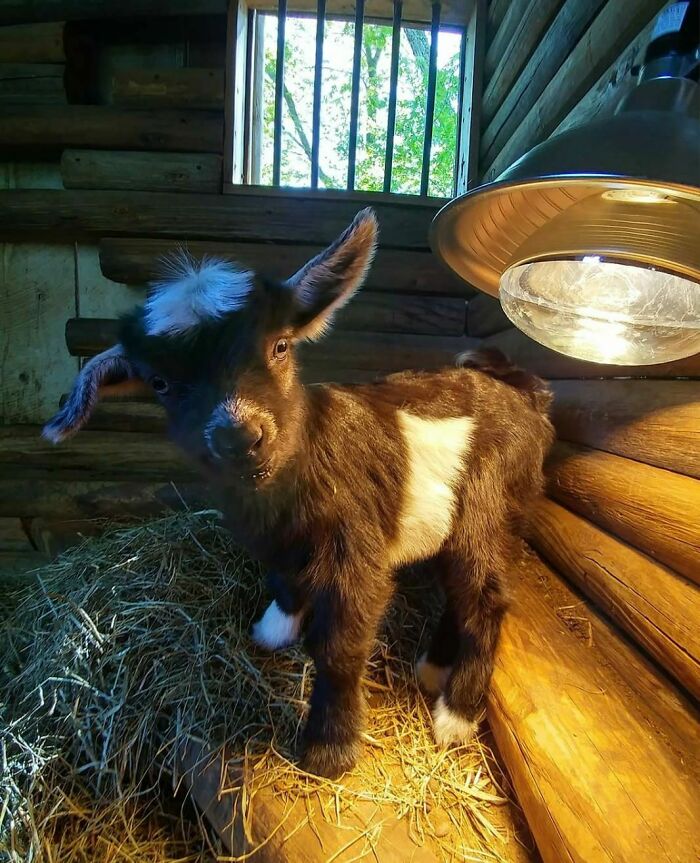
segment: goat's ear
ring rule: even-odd
[[[89,360],[80,372],[66,401],[59,411],[42,429],[42,436],[53,443],[58,443],[80,429],[89,418],[102,393],[107,388],[116,393],[123,387],[129,387],[138,376],[124,354],[122,346],[118,344]]]
[[[376,217],[372,209],[368,208],[359,212],[347,229],[325,250],[311,260],[285,284],[294,292],[295,313],[293,321],[296,337],[313,340],[321,336],[331,324],[334,313],[349,301],[362,284],[367,274],[376,250],[378,226]]]

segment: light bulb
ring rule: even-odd
[[[700,283],[652,268],[606,261],[595,254],[582,259],[538,261],[517,265],[506,270],[500,279],[500,298],[505,313],[517,327],[540,343],[562,353],[585,360],[609,364],[640,365],[667,362],[700,353]]]

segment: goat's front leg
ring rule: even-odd
[[[343,572],[339,576],[337,586],[327,587],[313,597],[311,619],[307,636],[307,646],[315,662],[316,678],[311,698],[310,711],[303,737],[302,767],[310,773],[335,778],[353,767],[359,755],[359,742],[364,713],[364,700],[361,689],[361,681],[391,589],[388,574],[373,573],[371,587],[356,573]]]
[[[295,576],[283,574],[277,571],[272,571],[267,575],[268,586],[273,599],[260,620],[252,625],[252,638],[257,645],[267,650],[277,650],[289,646],[298,640],[303,620],[304,608],[304,598]]]

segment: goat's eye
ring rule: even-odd
[[[150,384],[154,391],[159,394],[163,395],[168,392],[170,387],[167,381],[163,378],[159,376],[153,376],[150,380]]]
[[[277,340],[274,346],[273,351],[273,355],[275,359],[283,359],[287,355],[288,349],[288,343],[287,339],[282,338]]]

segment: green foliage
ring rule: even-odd
[[[313,73],[315,26],[313,20],[287,18],[281,178],[284,185],[309,186],[312,130]],[[359,121],[356,160],[356,189],[371,191],[382,191],[386,150],[392,27],[368,22],[363,29]],[[392,183],[392,192],[418,194],[420,185],[429,66],[429,34],[422,30],[404,28],[401,37]],[[345,189],[347,178],[354,24],[332,21],[326,23],[322,88],[320,165],[320,186]],[[448,40],[439,52],[429,191],[430,195],[449,196],[453,193],[459,99],[459,37],[442,33],[440,38]],[[262,182],[271,183],[274,116],[274,84],[276,61],[276,19],[266,18],[265,41],[265,67],[261,139],[262,153]]]

